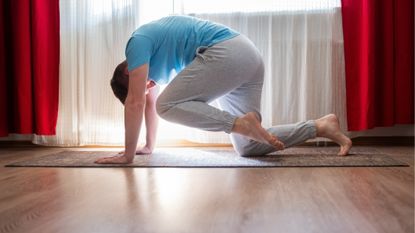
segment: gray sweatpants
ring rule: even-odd
[[[209,131],[223,131],[231,134],[231,141],[236,151],[243,156],[257,156],[273,152],[277,149],[267,144],[260,143],[238,134],[231,133],[234,122],[238,116],[242,116],[248,112],[255,112],[260,117],[261,96],[263,83],[264,67],[262,59],[258,51],[251,41],[242,35],[230,39],[208,47],[199,47],[194,61],[178,74],[159,96],[157,102],[157,111],[160,116],[169,121]],[[286,148],[303,142],[316,136],[316,130],[314,120],[293,124],[274,126],[266,130],[277,137],[284,143]],[[221,110],[208,104],[217,98]]]

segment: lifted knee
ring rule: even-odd
[[[164,119],[166,118],[166,114],[167,112],[171,107],[168,102],[162,100],[162,98],[158,98],[156,102],[156,111],[159,116]]]

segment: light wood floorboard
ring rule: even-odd
[[[0,148],[0,232],[118,232],[187,232],[191,233],[206,232],[222,233],[243,232],[278,232],[289,233],[293,232],[344,233],[354,232],[365,233],[386,232],[384,233],[414,232],[414,147],[375,147],[380,151],[412,164],[410,167],[356,168],[190,168],[183,169],[173,168],[8,168],[3,166],[9,163],[64,150],[64,148],[30,147],[14,148]]]

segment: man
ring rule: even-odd
[[[156,139],[157,121],[157,114],[167,120],[188,126],[211,131],[223,131],[230,134],[232,143],[236,151],[242,156],[251,156],[262,155],[301,143],[316,136],[330,138],[341,146],[339,155],[346,155],[351,147],[351,140],[341,132],[337,117],[332,113],[319,119],[287,125],[274,126],[266,130],[261,125],[260,104],[264,72],[263,61],[258,51],[249,39],[235,31],[222,25],[188,16],[170,16],[149,23],[138,28],[132,35],[126,47],[126,60],[117,66],[111,83],[114,93],[125,106],[125,151],[120,155],[98,159],[96,163],[132,163],[135,154],[149,154],[153,151]],[[147,128],[146,145],[142,148],[136,148],[143,117]],[[169,84],[159,97],[157,84]],[[221,109],[210,106],[209,102],[218,99]]]

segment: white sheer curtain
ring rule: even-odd
[[[265,82],[263,92],[262,110],[264,127],[316,118],[331,112],[338,113],[345,129],[345,105],[344,68],[340,5],[339,0],[332,1],[326,0],[268,0],[244,1],[227,0],[228,4],[215,4],[215,1],[163,0],[61,0],[61,54],[60,101],[57,131],[57,135],[52,137],[36,136],[33,141],[38,144],[67,146],[72,145],[122,145],[124,140],[123,115],[123,107],[113,95],[109,83],[114,68],[124,57],[125,45],[130,35],[138,25],[172,13],[191,14],[227,25],[248,36],[256,45],[262,53],[266,66]],[[161,121],[158,134],[159,142],[168,142],[172,140],[186,140],[209,143],[229,143],[227,134],[218,132],[205,132]]]
[[[68,145],[103,144],[118,144],[123,142],[123,111],[122,106],[113,96],[109,83],[115,66],[124,59],[124,48],[129,37],[138,24],[138,0],[60,0],[61,51],[60,72],[60,90],[58,119],[56,136],[50,137],[36,136],[34,142],[40,144],[69,146]]]

